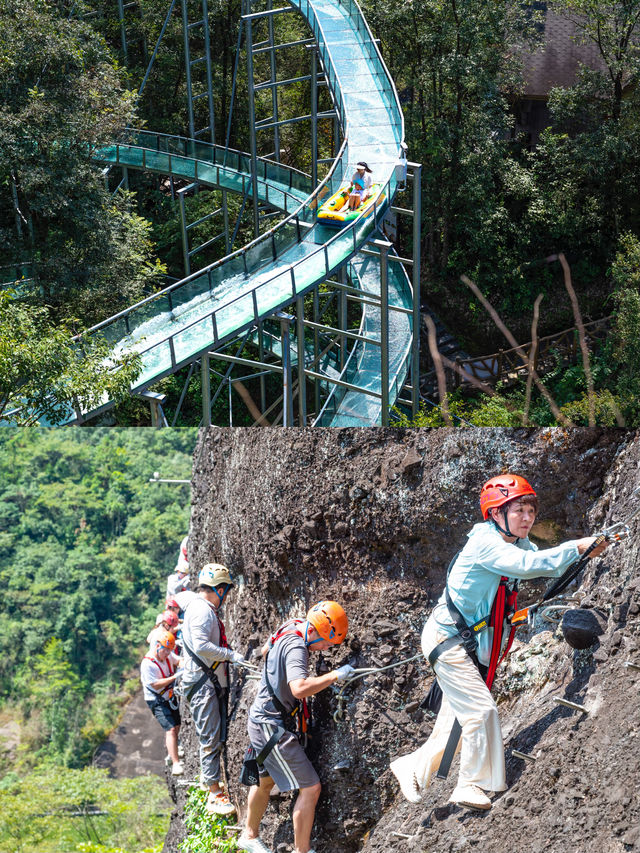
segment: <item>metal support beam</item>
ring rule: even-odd
[[[264,336],[263,325],[260,321],[258,324],[258,337],[259,359],[262,364],[264,361]],[[264,374],[260,378],[261,412],[263,415],[266,410],[266,384]]]
[[[274,129],[274,152],[273,157],[278,163],[280,160],[280,139],[278,105],[278,87],[275,85],[277,81],[276,56],[274,47],[275,43],[274,34],[274,14],[268,16],[268,39],[271,50],[270,55],[270,80],[273,85],[271,89],[272,97],[272,113],[275,124]],[[268,10],[272,11],[272,0],[268,0]]]
[[[210,375],[209,368],[210,364],[209,353],[204,353],[201,358],[201,374],[202,396],[202,407],[203,417],[202,422],[204,427],[211,426],[211,404]]]
[[[296,300],[297,346],[298,360],[298,425],[302,427],[307,425],[306,383],[305,366],[305,348],[304,319],[304,297],[298,297]]]
[[[280,320],[281,332],[282,360],[283,368],[283,426],[288,427],[293,427],[293,407],[292,384],[291,356],[290,349],[290,328],[293,317],[283,312],[277,312],[276,317]]]
[[[412,334],[413,332],[411,364],[412,406],[412,417],[416,417],[419,410],[420,395],[419,390],[420,342],[420,291],[421,283],[420,279],[421,257],[421,175],[422,165],[415,163],[410,163],[413,173],[413,262],[412,277],[413,301]]]
[[[313,320],[315,327],[313,330],[313,338],[314,344],[313,348],[314,358],[314,366],[318,364],[320,357],[319,327],[320,313],[318,287],[313,290]],[[319,382],[314,382],[314,416],[317,417],[320,411],[320,386]]]
[[[380,248],[381,325],[381,423],[383,427],[389,425],[389,323],[388,300],[388,250],[392,244],[382,241],[375,241]]]
[[[254,236],[258,237],[260,232],[259,217],[259,207],[257,173],[257,150],[254,83],[253,50],[253,40],[251,6],[252,0],[244,0],[246,44],[249,106],[249,122],[251,169],[251,178],[253,213]]]
[[[311,114],[312,118],[311,137],[311,168],[312,188],[314,191],[318,183],[317,165],[318,155],[318,79],[317,68],[318,62],[315,47],[311,49]]]
[[[338,290],[338,326],[341,331],[346,332],[347,328],[347,293],[343,290]],[[340,367],[341,371],[344,369],[348,355],[347,342],[347,337],[345,333],[340,336]],[[342,283],[346,285],[346,267],[342,267],[339,273]]]

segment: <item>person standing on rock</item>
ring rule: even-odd
[[[144,698],[152,713],[165,732],[165,739],[167,752],[172,764],[172,775],[177,776],[182,775],[184,770],[178,754],[178,738],[181,721],[177,699],[173,690],[174,683],[180,677],[181,671],[177,670],[179,659],[172,653],[175,646],[175,636],[169,631],[162,629],[156,635],[153,646],[141,661],[140,672]]]
[[[319,777],[305,753],[298,734],[305,731],[307,718],[306,699],[339,681],[345,680],[355,670],[348,664],[320,676],[309,676],[309,652],[326,650],[344,641],[349,623],[343,608],[335,601],[323,601],[310,608],[306,620],[293,619],[283,624],[271,638],[264,650],[265,663],[258,692],[249,712],[248,729],[250,742],[262,760],[260,784],[250,787],[246,825],[237,843],[238,848],[252,853],[271,853],[259,836],[259,827],[275,784],[281,792],[299,790],[293,811],[295,853],[315,853],[310,848],[310,838],[321,787]]]
[[[502,633],[509,608],[508,603],[519,580],[561,576],[594,541],[593,537],[568,541],[555,547],[539,551],[527,537],[535,521],[538,506],[536,492],[522,476],[505,474],[489,479],[481,488],[480,507],[485,522],[476,524],[468,535],[468,540],[450,566],[444,591],[424,627],[421,642],[423,652],[434,668],[438,684],[443,692],[442,705],[429,739],[413,753],[395,759],[390,765],[405,798],[411,803],[419,803],[433,773],[438,769],[454,725],[461,727],[460,765],[458,781],[449,801],[470,808],[489,809],[492,803],[486,791],[498,792],[506,789],[504,750],[497,708],[488,688],[502,651]],[[606,542],[591,552],[591,557],[597,556],[608,546]],[[503,613],[498,617],[496,608],[499,601],[503,602]]]
[[[226,718],[229,680],[228,665],[244,662],[244,657],[230,648],[227,641],[224,626],[218,614],[227,594],[234,585],[226,566],[212,563],[204,566],[198,575],[199,591],[186,604],[182,629],[182,641],[185,662],[182,692],[189,705],[200,746],[201,781],[209,790],[206,808],[212,813],[226,815],[234,813],[235,808],[221,785],[221,744],[226,741]]]
[[[174,597],[179,593],[190,588],[189,565],[187,554],[188,537],[184,537],[181,543],[179,557],[173,573],[167,577],[167,590],[166,592],[167,598]]]

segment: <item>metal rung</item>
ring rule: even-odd
[[[192,67],[203,62],[206,62],[206,56],[203,56],[191,61],[190,62],[190,66]]]
[[[203,98],[207,97],[208,92],[203,92],[201,93],[196,95],[192,95],[192,101],[197,101]]]
[[[190,30],[204,25],[204,19],[201,20],[188,25],[188,30]]]
[[[224,232],[214,237],[197,247],[188,252],[189,257],[190,257],[207,248],[225,237]]]
[[[198,139],[197,138],[205,134],[210,131],[210,127],[208,126],[206,127],[201,129],[194,132],[194,138]]]

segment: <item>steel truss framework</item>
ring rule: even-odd
[[[406,181],[411,197],[411,208],[391,206],[390,215],[412,219],[412,258],[399,258],[388,240],[378,232],[363,253],[376,257],[380,265],[380,295],[362,292],[350,278],[350,262],[312,291],[311,296],[295,298],[288,308],[254,325],[239,338],[217,349],[201,353],[191,361],[172,424],[176,424],[191,380],[199,370],[202,390],[202,424],[211,425],[213,405],[223,393],[229,398],[229,425],[233,425],[234,389],[254,418],[254,424],[320,425],[333,389],[342,388],[380,400],[382,425],[389,424],[389,312],[410,313],[413,336],[409,377],[397,401],[417,415],[419,403],[419,381],[421,165],[406,162]],[[242,26],[239,31],[225,142],[228,148],[243,35],[247,68],[251,171],[251,185],[245,188],[241,209],[231,234],[227,192],[223,189],[221,206],[195,222],[188,222],[184,199],[186,194],[201,189],[197,180],[177,191],[180,213],[185,276],[192,272],[192,257],[219,239],[224,241],[227,254],[231,251],[245,207],[250,197],[254,235],[259,236],[263,225],[278,212],[260,204],[257,182],[259,139],[269,134],[269,159],[281,162],[281,128],[302,121],[310,124],[311,176],[313,190],[319,183],[318,167],[332,162],[332,158],[319,159],[318,132],[320,122],[332,122],[333,155],[340,149],[341,128],[338,109],[319,110],[319,92],[327,84],[313,37],[278,43],[275,18],[298,11],[290,6],[273,7],[273,0],[263,0],[264,9],[255,10],[256,0],[243,0]],[[190,138],[215,142],[215,126],[210,23],[206,0],[181,0],[188,117]],[[351,353],[358,341],[380,348],[381,393],[350,383],[343,374]],[[387,284],[390,263],[400,263],[411,268],[413,304],[411,309],[389,304]],[[368,337],[347,326],[348,305],[373,305],[381,310],[380,339]],[[282,118],[278,95],[285,87],[303,82],[310,84],[310,113]],[[309,53],[309,68],[295,78],[278,79],[278,59],[288,49],[302,46]],[[190,231],[207,220],[222,216],[222,233],[200,245],[193,245]],[[163,410],[166,397],[148,390],[137,395],[149,403],[154,426],[170,425]],[[138,94],[142,94],[177,0],[172,1]],[[271,115],[261,120],[256,119],[256,96],[265,90],[270,93]],[[269,79],[255,81],[255,58],[263,54],[268,58]],[[123,9],[136,5],[119,0],[123,53],[128,51]],[[198,128],[199,101],[206,102],[206,125]],[[256,40],[257,27],[266,23],[266,37]],[[128,185],[127,167],[123,165],[121,185]],[[280,392],[274,395],[271,377],[277,377]],[[331,308],[338,321],[329,324],[326,317]],[[246,386],[256,384],[257,403]],[[234,367],[241,370],[240,375],[232,375]],[[218,365],[227,363],[223,372]]]

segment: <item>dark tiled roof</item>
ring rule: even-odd
[[[582,64],[594,69],[606,69],[597,47],[590,39],[583,42],[582,33],[574,22],[547,9],[544,28],[544,46],[534,53],[524,55],[524,97],[535,98],[546,98],[552,87],[569,87],[575,83],[578,66]]]

